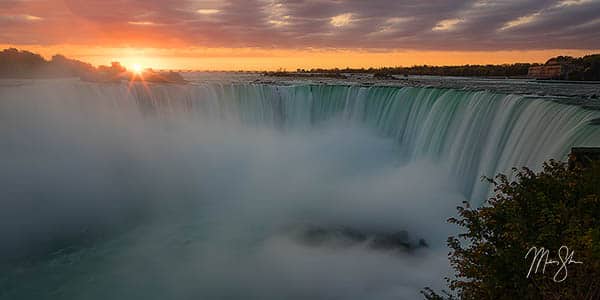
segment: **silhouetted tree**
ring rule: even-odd
[[[23,78],[56,77],[76,77],[89,72],[92,72],[96,69],[90,64],[67,58],[61,55],[54,55],[50,61],[45,60],[41,55],[26,51],[22,51],[13,48],[0,51],[0,77],[7,78]]]

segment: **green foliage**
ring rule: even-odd
[[[561,64],[567,67],[564,75],[562,79],[575,80],[596,81],[600,81],[600,54],[594,54],[576,58],[568,56],[560,56],[552,58],[545,63],[548,64]]]
[[[473,210],[467,203],[462,207],[458,207],[459,218],[452,218],[448,221],[458,225],[466,231],[447,240],[451,251],[449,255],[456,277],[448,280],[450,288],[459,299],[600,299],[600,164],[596,163],[585,169],[570,169],[563,163],[551,161],[544,164],[544,170],[537,174],[529,169],[515,170],[515,181],[510,181],[505,175],[499,175],[494,179],[488,179],[495,187],[496,196],[488,200],[487,205]],[[583,263],[567,265],[568,277],[562,282],[553,282],[553,277],[560,266],[548,265],[544,274],[540,271],[526,279],[533,257],[524,258],[530,247],[543,247],[550,250],[550,259],[559,260],[557,250],[564,245],[574,252],[573,259]],[[440,296],[429,288],[422,292],[427,299],[455,299],[448,295]]]

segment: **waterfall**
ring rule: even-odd
[[[446,222],[463,200],[481,205],[490,191],[490,184],[480,182],[480,177],[510,172],[512,167],[540,168],[544,159],[564,159],[572,146],[600,146],[599,112],[535,97],[453,89],[330,85],[198,84],[179,85],[101,84],[62,79],[0,83],[0,299],[34,299],[56,294],[65,299],[143,298],[148,299],[188,298],[193,299],[413,299],[425,285],[438,290],[445,286],[444,277],[452,275],[447,258],[446,237],[456,234],[457,227]],[[346,228],[372,237],[401,235],[413,245],[428,244],[410,251],[375,249],[364,242],[309,245],[293,237],[296,228]]]
[[[498,173],[510,174],[512,168],[524,166],[538,169],[546,159],[565,159],[572,146],[600,146],[600,126],[589,124],[600,116],[600,112],[584,109],[530,96],[500,94],[484,91],[469,91],[433,88],[336,86],[330,85],[299,85],[287,86],[252,84],[151,85],[123,85],[86,83],[69,80],[36,83],[19,87],[3,88],[1,93],[2,122],[7,123],[18,113],[23,113],[23,119],[13,119],[16,123],[34,117],[33,112],[46,114],[63,109],[78,115],[103,114],[115,122],[127,123],[136,118],[141,122],[149,116],[166,119],[174,116],[192,119],[211,120],[275,128],[285,131],[307,130],[334,118],[362,124],[374,129],[380,135],[394,139],[401,157],[406,161],[425,159],[444,165],[455,175],[466,197],[478,203],[482,203],[490,188],[481,182],[481,176],[491,177]],[[4,131],[16,127],[6,123]],[[24,109],[16,112],[16,106]]]

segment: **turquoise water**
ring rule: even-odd
[[[486,189],[480,182],[479,176],[492,176],[498,173],[510,173],[511,168],[520,166],[539,167],[543,161],[551,158],[564,160],[572,146],[592,146],[600,144],[600,127],[590,125],[590,121],[599,117],[600,113],[529,96],[505,95],[481,91],[461,91],[449,89],[307,85],[293,86],[249,85],[203,85],[189,88],[166,88],[157,96],[153,92],[147,100],[144,90],[135,89],[136,97],[146,103],[152,103],[160,113],[177,110],[222,118],[233,121],[291,130],[313,128],[321,122],[335,118],[356,122],[377,130],[377,134],[391,138],[397,143],[401,158],[408,161],[424,158],[446,165],[464,179],[463,188],[466,196],[479,204],[485,199]]]

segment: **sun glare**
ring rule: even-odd
[[[133,64],[132,68],[134,72],[134,73],[141,74],[143,70],[142,66],[138,64]]]

